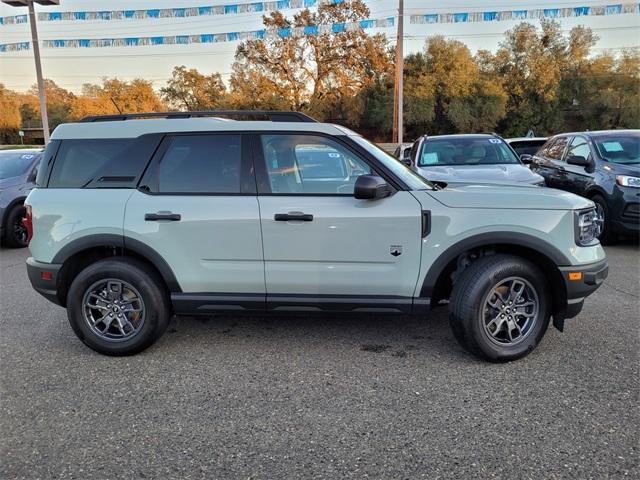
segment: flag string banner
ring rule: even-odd
[[[276,1],[242,3],[226,5],[135,10],[120,10],[45,12],[38,12],[37,16],[38,22],[81,21],[142,20],[147,19],[196,17],[203,16],[230,15],[248,13],[264,13],[279,10],[308,8],[315,7],[325,4],[339,4],[345,0],[278,0]],[[0,17],[0,25],[24,24],[28,22],[28,15],[16,15],[12,16]]]
[[[274,1],[242,3],[225,5],[134,10],[69,11],[59,12],[38,12],[38,22],[57,22],[135,20],[196,17],[203,16],[230,15],[248,13],[264,13],[279,10],[308,8],[326,4],[339,4],[345,0],[278,0]],[[448,13],[435,13],[415,14],[410,16],[410,24],[439,23],[460,23],[517,20],[609,15],[632,13],[638,13],[640,3],[621,3],[619,4],[602,4],[594,6],[561,7],[553,8],[522,10],[483,11]],[[0,26],[28,23],[28,15],[0,16]]]
[[[395,26],[395,17],[379,18],[353,22],[301,27],[286,28],[277,30],[265,29],[252,31],[219,33],[213,34],[180,35],[162,36],[114,38],[92,39],[68,39],[40,40],[41,47],[49,49],[64,48],[94,48],[117,47],[134,47],[158,45],[181,45],[241,41],[253,39],[270,39],[316,35],[340,33],[362,29],[383,28],[389,28]],[[16,42],[18,43],[0,44],[0,53],[13,52],[31,49],[31,42]]]
[[[574,17],[631,14],[638,14],[640,10],[640,3],[623,3],[619,4],[605,4],[592,6],[565,7],[521,10],[482,11],[453,13],[432,13],[414,14],[410,16],[410,24],[456,23],[505,21],[522,20],[554,19]]]

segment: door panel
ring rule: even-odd
[[[566,189],[566,175],[565,164],[562,160],[568,141],[568,137],[559,137],[551,141],[548,147],[543,150],[536,158],[536,163],[537,167],[535,171],[540,174],[545,178],[546,186],[553,188]]]
[[[584,194],[592,179],[592,174],[588,173],[585,167],[577,165],[573,165],[566,163],[566,159],[570,156],[581,156],[588,159],[592,159],[592,155],[587,140],[579,136],[575,136],[565,154],[566,186],[566,190],[580,195]]]
[[[136,191],[126,205],[124,235],[140,241],[159,253],[170,266],[183,292],[248,293],[265,293],[265,287],[258,202],[256,196],[209,196],[151,195]],[[145,215],[169,212],[182,216],[179,221],[160,220],[156,221],[145,221]]]
[[[408,192],[402,191],[382,200],[358,200],[350,196],[259,196],[264,247],[267,294],[412,296],[418,276],[421,241],[421,208],[417,200]],[[313,215],[313,221],[275,221],[275,214],[298,212]]]

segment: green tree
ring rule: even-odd
[[[466,45],[456,40],[449,40],[441,36],[435,36],[427,40],[424,51],[410,56],[406,59],[405,78],[406,95],[405,99],[406,111],[405,119],[409,132],[415,135],[430,133],[478,132],[493,130],[505,113],[506,96],[500,84],[485,77]]]
[[[357,95],[360,91],[378,83],[392,71],[391,52],[383,35],[370,36],[360,29],[347,29],[338,32],[324,31],[327,26],[359,21],[368,17],[370,11],[362,0],[347,0],[336,4],[323,3],[314,12],[304,9],[289,19],[277,10],[262,19],[267,33],[264,39],[249,40],[240,44],[236,52],[230,84],[233,99],[248,98],[252,103],[283,104],[294,110],[305,110],[320,119],[344,120],[348,125],[358,122],[364,107]],[[303,35],[295,34],[299,30],[306,30],[312,33]],[[290,32],[280,36],[275,32]]]
[[[496,54],[492,58],[482,55],[482,66],[500,80],[508,96],[506,116],[500,124],[502,131],[507,135],[522,135],[532,128],[539,134],[551,134],[562,130],[564,125],[564,111],[569,103],[574,101],[567,92],[568,84],[563,84],[563,76],[577,78],[581,70],[586,66],[590,49],[598,38],[586,27],[574,27],[568,37],[564,36],[557,21],[542,20],[540,30],[530,23],[522,23],[507,32],[505,38]],[[569,89],[580,90],[581,85],[574,85]]]
[[[171,106],[179,110],[193,111],[202,110],[210,110],[220,107],[225,100],[226,88],[219,73],[214,73],[210,75],[205,75],[199,72],[195,69],[188,69],[184,66],[177,66],[173,68],[172,77],[168,82],[166,87],[161,88],[160,92],[163,99]]]

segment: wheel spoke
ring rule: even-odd
[[[524,283],[517,280],[513,280],[509,292],[509,300],[515,304],[520,298],[526,287]]]
[[[490,334],[494,337],[496,337],[500,332],[505,321],[504,318],[501,318],[501,315],[498,315],[490,321],[487,325]],[[493,332],[491,326],[494,325],[495,329],[494,328]]]
[[[122,282],[112,281],[107,283],[107,288],[108,296],[110,300],[120,300],[122,296]]]
[[[106,310],[108,311],[109,309],[107,300],[106,300],[102,297],[92,292],[84,305],[88,307],[94,309]],[[90,301],[91,299],[95,299],[95,303],[91,303]],[[98,302],[102,302],[104,304],[99,304]]]
[[[507,328],[508,332],[508,336],[511,342],[512,342],[517,339],[522,335],[521,329],[520,327],[516,322],[510,321],[508,324]],[[514,338],[513,333],[515,331],[517,331],[517,334]]]
[[[494,291],[491,295],[487,303],[492,307],[496,309],[500,309],[500,308],[504,303],[498,293]]]

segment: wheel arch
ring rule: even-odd
[[[585,197],[589,199],[591,199],[595,196],[599,195],[606,199],[606,198],[609,194],[599,185],[594,185],[585,192]]]
[[[569,258],[556,247],[545,241],[530,235],[514,232],[493,232],[471,236],[462,240],[446,249],[429,269],[423,281],[420,293],[420,298],[429,298],[432,304],[449,297],[453,284],[451,276],[459,267],[459,259],[466,254],[477,255],[476,259],[488,254],[499,253],[507,253],[526,258],[540,268],[549,280],[553,304],[552,311],[554,315],[562,312],[566,305],[567,296],[566,287],[562,274],[558,267],[571,265]]]
[[[62,305],[66,307],[66,296],[73,279],[87,266],[101,259],[115,257],[133,257],[143,262],[156,272],[163,281],[168,293],[180,293],[182,290],[171,268],[157,251],[140,241],[131,238],[113,234],[97,234],[78,239],[66,245],[54,256],[52,263],[62,265],[56,280],[58,298]]]

